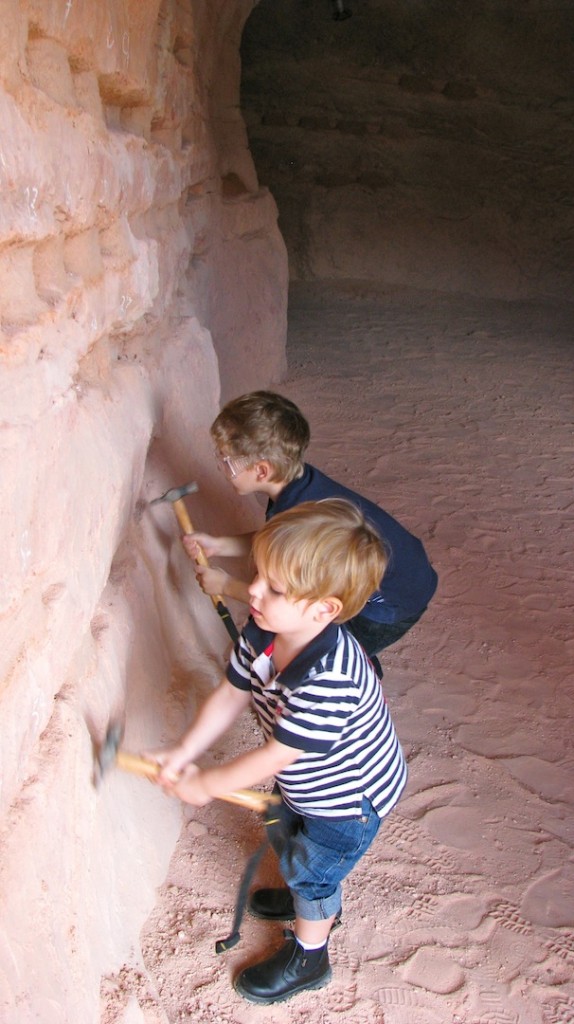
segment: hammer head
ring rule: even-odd
[[[119,723],[111,723],[108,728],[105,737],[99,748],[95,753],[94,780],[96,786],[100,783],[107,770],[115,763],[117,755],[123,735],[123,726]]]
[[[173,488],[167,491],[161,496],[152,500],[149,505],[167,501],[172,503],[182,498],[186,495],[196,492],[198,489],[198,484],[194,481],[176,488]]]

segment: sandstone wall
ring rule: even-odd
[[[272,197],[258,186],[239,109],[239,42],[251,0],[97,0],[5,0],[0,23],[0,412],[2,567],[0,571],[0,901],[0,1018],[4,1024],[89,1024],[100,1020],[100,988],[122,963],[141,968],[138,938],[180,827],[180,808],[143,780],[112,771],[97,791],[92,784],[93,743],[101,742],[111,716],[126,722],[125,747],[139,750],[177,735],[198,691],[218,678],[228,639],[210,602],[199,591],[179,542],[175,518],[167,505],[149,509],[146,502],[173,486],[196,478],[201,492],[189,500],[192,519],[201,526],[253,525],[254,508],[232,503],[213,466],[207,430],[222,398],[278,379],[284,368],[287,267]],[[130,1006],[130,1023],[145,1020],[145,1007]]]
[[[574,10],[565,0],[549,5],[541,0],[481,0],[472,4],[451,0],[404,4],[403,0],[344,0],[353,15],[345,21],[332,21],[329,3],[261,0],[248,22],[243,39],[243,107],[260,180],[270,187],[280,209],[279,223],[287,243],[292,278],[380,280],[384,283],[508,298],[569,295],[574,287],[574,193],[571,170],[574,157],[572,66],[574,58]]]

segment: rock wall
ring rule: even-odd
[[[549,5],[541,0],[478,1],[442,0],[406,4],[401,0],[344,0],[351,17],[334,22],[329,2],[261,0],[248,22],[242,43],[243,67],[242,102],[259,179],[270,187],[280,209],[279,223],[288,246],[291,278],[380,280],[384,283],[508,298],[571,295],[574,283],[574,194],[571,171],[574,155],[572,67],[574,59],[574,10],[566,0]]]
[[[0,440],[2,479],[0,518],[4,546],[0,582],[0,902],[0,1018],[4,1024],[89,1024],[100,1020],[100,991],[121,963],[141,967],[138,938],[180,827],[180,808],[143,780],[111,770],[96,790],[92,780],[93,752],[113,717],[125,722],[125,747],[140,750],[177,736],[200,690],[218,679],[228,639],[209,600],[201,594],[180,543],[171,507],[146,503],[169,488],[195,478],[201,490],[187,501],[197,526],[253,525],[254,508],[232,503],[213,465],[207,429],[223,397],[279,379],[284,367],[287,263],[273,199],[257,182],[239,109],[239,43],[252,0],[5,0],[0,23]],[[130,1024],[144,1020],[145,1008],[130,1006]]]

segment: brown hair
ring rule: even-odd
[[[287,483],[301,476],[304,468],[303,456],[310,439],[309,423],[295,404],[277,393],[262,390],[246,394],[228,402],[212,424],[211,434],[217,447],[223,454],[251,459],[253,463],[263,459],[269,462],[273,470],[271,480]]]
[[[285,586],[287,595],[294,600],[306,599],[314,601],[336,596],[343,603],[342,611],[335,621],[343,623],[361,611],[370,596],[379,588],[387,563],[387,558],[383,543],[375,528],[366,521],[360,509],[345,499],[334,498],[302,503],[271,518],[254,536],[253,554],[260,571],[270,575]]]

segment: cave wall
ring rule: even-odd
[[[111,770],[96,789],[92,778],[93,754],[112,717],[125,722],[125,747],[139,751],[177,736],[200,691],[219,677],[228,638],[210,602],[199,590],[181,546],[170,506],[149,506],[147,501],[192,478],[201,486],[188,505],[197,526],[250,528],[256,511],[247,503],[232,502],[213,464],[208,428],[224,397],[279,379],[285,360],[287,260],[272,196],[258,184],[239,107],[239,43],[251,0],[51,0],[5,0],[0,21],[0,434],[2,485],[0,520],[4,545],[0,584],[0,900],[0,1018],[4,1024],[99,1022],[101,993],[121,963],[142,969],[138,938],[180,828],[180,807],[143,780]],[[145,1008],[130,1006],[130,1024],[142,1020]]]
[[[366,279],[421,288],[511,298],[537,296],[562,298],[571,293],[574,282],[574,193],[571,170],[574,156],[574,8],[565,0],[549,5],[540,0],[484,0],[471,4],[457,0],[344,0],[351,17],[334,22],[330,0],[260,0],[247,24],[242,43],[242,102],[259,179],[271,188],[280,209],[279,223],[288,247],[291,279]]]

